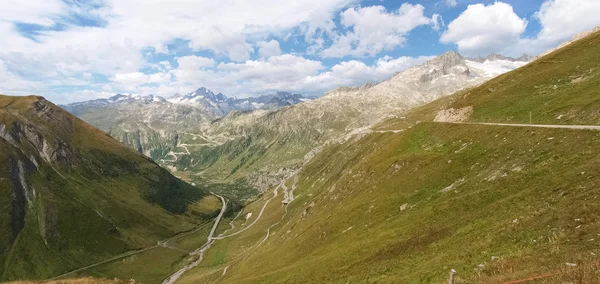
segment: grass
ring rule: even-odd
[[[178,270],[180,265],[187,255],[186,253],[168,248],[160,247],[154,249],[97,267],[90,269],[80,275],[90,275],[98,277],[115,277],[121,279],[133,279],[137,282],[144,283],[160,283],[175,271]]]
[[[33,284],[37,283],[52,284],[118,284],[131,283],[128,281],[124,281],[116,279],[111,279],[113,280],[106,279],[86,277],[87,278],[66,279],[62,280],[50,281],[37,282],[31,281],[23,281],[7,282],[7,284]]]
[[[0,96],[0,124],[4,129],[4,138],[0,140],[0,181],[0,212],[2,216],[0,220],[0,281],[27,279],[44,279],[130,251],[153,245],[159,240],[193,229],[216,216],[220,207],[205,189],[196,188],[174,177],[149,159],[119,143],[108,135],[90,126],[40,97],[14,97]]]
[[[230,268],[223,282],[360,282],[367,281],[413,283],[443,281],[451,267],[457,269],[459,279],[466,281],[474,276],[475,268],[496,255],[520,268],[505,277],[543,273],[572,260],[573,255],[580,252],[597,252],[594,243],[586,240],[594,238],[599,225],[596,221],[599,213],[593,206],[597,190],[597,160],[591,152],[600,140],[598,133],[589,131],[547,130],[514,129],[456,125],[452,126],[424,123],[401,135],[384,134],[372,135],[351,146],[344,145],[327,152],[338,157],[331,160],[326,153],[302,173],[297,192],[300,196],[290,207],[289,217],[275,236],[252,255]],[[282,213],[269,213],[272,225]],[[452,184],[459,184],[451,191],[439,192]],[[576,219],[584,220],[585,229],[579,228]],[[249,246],[240,244],[230,250]],[[477,138],[465,139],[468,133]],[[254,237],[255,244],[262,238]],[[212,262],[207,254],[207,265]],[[267,232],[263,226],[261,235]],[[467,148],[457,153],[466,144]]]

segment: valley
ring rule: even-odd
[[[144,60],[159,60],[135,72],[107,77],[95,73],[78,76],[113,83],[93,100],[57,105],[41,96],[0,96],[0,282],[19,283],[426,283],[600,283],[600,151],[600,31],[598,27],[536,57],[525,54],[516,58],[493,53],[484,57],[468,51],[464,56],[449,48],[438,56],[383,58],[369,66],[355,60],[327,67],[322,62],[282,52],[278,41],[261,42],[246,55],[217,64],[213,58],[199,56],[198,42],[190,41],[177,51],[170,50],[175,43],[143,49]],[[278,91],[279,81],[301,84],[276,66],[292,62],[293,69],[313,69],[299,81],[323,84],[342,69],[351,77],[393,75],[354,87],[337,87],[318,96]],[[178,92],[193,84],[177,82],[186,66],[203,76],[218,73],[209,83],[253,97],[232,97],[201,87],[192,92]],[[132,81],[145,95],[105,93]],[[424,25],[450,30],[453,22],[446,26],[438,13],[421,19]],[[357,6],[343,12],[340,22],[348,28],[354,18]],[[361,46],[346,37],[362,30],[351,28],[335,41],[348,40],[355,53]],[[390,16],[406,18],[405,10],[424,6],[404,4]],[[329,55],[344,49],[318,50],[324,43],[316,39],[312,49]],[[471,4],[467,9],[510,6],[502,1],[487,5]],[[237,69],[234,82],[241,86],[228,86],[224,77]],[[168,97],[148,93],[158,86],[172,93]],[[269,74],[266,87],[258,86],[253,79]],[[171,51],[195,54],[166,59]],[[318,31],[324,35],[338,31],[338,24],[331,22],[331,31]],[[277,71],[264,73],[257,69],[264,65]],[[260,29],[242,22],[244,29]],[[0,73],[5,64],[0,51]],[[227,55],[213,51],[215,59]],[[518,44],[533,40],[525,37]]]
[[[456,278],[459,283],[494,283],[543,276],[542,283],[554,283],[580,277],[586,283],[595,283],[600,277],[587,267],[595,267],[597,220],[595,205],[598,186],[595,151],[598,141],[598,121],[586,119],[584,124],[565,123],[561,113],[579,113],[569,121],[583,121],[588,112],[573,112],[583,106],[589,109],[599,101],[595,95],[579,96],[577,102],[561,108],[559,114],[545,111],[546,116],[534,116],[534,124],[529,124],[529,111],[524,112],[521,119],[515,119],[509,111],[490,119],[477,119],[476,114],[486,106],[484,100],[469,104],[474,93],[495,91],[489,95],[498,104],[511,103],[511,108],[520,109],[535,99],[523,100],[512,88],[515,84],[528,84],[542,90],[546,80],[532,81],[530,75],[548,69],[548,62],[564,62],[557,59],[568,56],[574,69],[561,68],[545,78],[566,83],[554,93],[539,92],[545,101],[569,99],[564,92],[573,92],[571,80],[560,79],[579,76],[575,73],[585,64],[596,64],[597,60],[589,60],[600,53],[582,48],[600,38],[598,33],[582,41],[549,55],[519,70],[405,113],[402,117],[394,118],[378,124],[372,131],[356,135],[346,142],[333,144],[318,153],[298,174],[296,200],[287,205],[272,201],[280,187],[244,208],[242,215],[261,213],[261,219],[238,221],[236,227],[246,224],[254,225],[231,239],[224,239],[207,252],[205,262],[182,277],[180,283],[216,282],[232,283],[337,282],[421,283],[444,282],[451,267],[457,271]],[[434,118],[446,108],[460,109],[466,105],[473,106],[473,113],[462,122],[435,122]],[[593,78],[588,84],[574,89],[581,95],[595,88]],[[296,183],[291,175],[282,185]],[[557,104],[543,104],[538,107],[559,107]],[[280,195],[276,200],[285,201],[285,197]],[[518,77],[530,79],[517,82]]]

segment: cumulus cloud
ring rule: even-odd
[[[279,42],[276,40],[271,40],[269,41],[262,41],[257,44],[259,48],[258,51],[260,57],[263,58],[280,55],[282,53]]]
[[[24,0],[14,4],[12,0],[0,2],[0,35],[4,39],[3,47],[0,51],[0,58],[7,60],[15,55],[25,58],[32,64],[29,69],[54,71],[52,67],[61,65],[69,72],[78,72],[83,71],[112,75],[117,72],[133,72],[139,70],[146,63],[140,51],[150,47],[157,52],[165,52],[165,45],[176,38],[189,41],[189,47],[195,51],[209,51],[232,60],[241,62],[248,60],[253,47],[248,38],[266,36],[270,34],[293,30],[301,26],[310,26],[312,30],[327,29],[336,10],[353,2],[353,0],[316,0],[294,1],[283,5],[277,0],[236,1],[234,5],[225,5],[212,1],[155,1],[109,0],[100,2],[98,6],[88,7],[87,16],[93,16],[102,26],[81,26],[65,23],[66,27],[59,30],[41,29],[34,34],[35,41],[16,33],[14,23],[26,23],[51,26],[61,21],[71,18],[84,10],[80,5],[66,5],[66,3],[80,3],[76,1],[62,1],[58,0],[38,1]]]
[[[310,76],[306,78],[305,83],[307,87],[314,86],[313,90],[323,92],[339,86],[355,86],[370,83],[379,82],[389,78],[398,72],[404,71],[410,67],[424,62],[433,58],[435,56],[404,57],[394,58],[386,56],[377,60],[374,64],[369,66],[362,62],[354,60],[341,62],[332,67],[330,71],[324,72],[316,76]]]
[[[453,43],[457,44],[459,51],[466,55],[480,55],[492,52],[499,52],[506,46],[518,42],[520,36],[525,30],[527,26],[527,21],[519,17],[513,10],[511,5],[501,2],[496,2],[490,5],[477,4],[471,5],[454,20],[448,24],[448,28],[442,35],[440,39],[441,43]]]
[[[513,53],[519,49],[534,53],[542,52],[572,38],[575,34],[589,30],[600,25],[600,1],[590,0],[550,0],[543,3],[540,9],[534,16],[540,23],[542,27],[540,31],[534,39],[522,39],[518,45],[510,48]]]
[[[362,62],[354,60],[341,62],[328,69],[320,61],[312,60],[299,56],[285,54],[258,60],[251,60],[241,63],[220,63],[215,69],[197,68],[186,65],[182,65],[170,71],[158,72],[156,76],[160,78],[169,74],[173,75],[174,80],[169,84],[157,86],[144,85],[137,87],[138,91],[166,96],[170,95],[176,92],[185,93],[190,91],[199,86],[204,86],[217,92],[221,92],[233,96],[252,96],[279,90],[304,93],[314,95],[321,94],[336,87],[361,85],[365,83],[381,81],[390,77],[395,73],[402,71],[412,66],[433,58],[433,56],[409,57],[392,58],[388,56],[380,58],[372,65],[367,65]],[[128,75],[137,79],[137,75]],[[133,83],[140,82],[132,79]]]
[[[404,3],[398,10],[389,12],[382,6],[375,6],[356,8],[350,8],[341,13],[341,24],[346,28],[350,30],[344,34],[336,36],[332,45],[320,53],[324,57],[332,57],[337,58],[349,55],[358,57],[369,56],[373,56],[385,50],[391,50],[404,44],[406,40],[406,35],[415,28],[422,25],[436,25],[438,16],[434,15],[434,19],[424,16],[424,7],[421,5],[415,5]]]
[[[600,24],[600,1],[590,0],[546,0],[533,16],[533,20],[539,21],[541,28],[537,35],[530,38],[521,36],[527,27],[527,21],[515,14],[511,5],[501,2],[497,2],[491,5],[485,6],[481,4],[471,5],[456,19],[449,24],[448,28],[440,38],[441,43],[453,43],[457,45],[460,52],[469,55],[484,55],[493,52],[514,56],[518,56],[524,53],[535,55],[555,47],[561,43],[571,39],[575,34],[592,29]]]

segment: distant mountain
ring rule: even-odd
[[[213,120],[221,118],[234,111],[273,110],[312,100],[301,95],[282,92],[255,97],[237,99],[226,96],[220,93],[216,94],[206,88],[202,87],[187,94],[175,94],[167,99],[157,96],[124,95],[118,94],[106,99],[99,99],[60,106],[84,120],[105,131],[117,139],[129,145],[138,151],[162,163],[173,160],[176,146],[189,139],[195,138],[191,144],[207,145],[217,143],[202,133],[202,129],[208,128]]]
[[[198,106],[205,108],[211,107],[220,110],[216,112],[222,117],[231,111],[236,110],[240,110],[275,109],[286,106],[294,105],[302,102],[312,100],[299,94],[294,94],[286,92],[279,92],[272,94],[263,95],[256,97],[243,98],[237,99],[225,96],[221,93],[215,94],[211,91],[203,87],[185,95],[176,94],[168,99],[170,103]]]
[[[245,111],[262,109],[273,110],[281,107],[294,105],[302,102],[311,101],[315,97],[305,97],[300,94],[294,94],[286,92],[279,92],[272,94],[262,95],[257,97],[241,98],[238,99],[225,96],[221,93],[216,94],[202,86],[195,91],[184,95],[178,93],[166,99],[160,96],[148,95],[129,95],[117,94],[112,97],[61,105],[64,109],[76,115],[83,115],[90,110],[94,112],[96,108],[100,108],[122,104],[128,105],[133,103],[149,105],[152,104],[162,104],[166,102],[174,104],[198,108],[204,111],[206,115],[214,118],[227,115],[230,111],[240,110]]]
[[[208,192],[191,186],[179,180],[148,158],[125,146],[98,129],[89,125],[41,97],[18,97],[0,96],[0,282],[21,279],[44,279],[100,261],[128,251],[154,245],[160,240],[180,232],[190,230],[210,218],[215,212],[198,209]],[[138,98],[118,95],[104,101],[98,100],[93,103],[101,104]],[[155,99],[148,97],[142,101]]]
[[[138,102],[147,104],[152,103],[163,102],[167,101],[165,99],[159,96],[147,95],[148,96],[136,95],[129,95],[117,94],[113,96],[108,98],[104,98],[87,101],[73,103],[66,105],[59,105],[68,111],[73,114],[77,115],[81,112],[83,112],[90,108],[96,108],[114,104],[119,103],[127,103]]]
[[[306,102],[315,98],[311,97],[305,97],[299,94],[294,94],[286,92],[278,92],[274,94],[263,95],[258,97],[251,97],[243,99],[235,99],[234,104],[238,107],[235,107],[239,110],[254,110],[259,109],[272,110],[287,106],[298,104],[302,102]]]
[[[480,57],[472,58],[467,58],[467,60],[475,61],[481,63],[483,63],[487,61],[499,61],[499,60],[515,62],[526,62],[531,61],[534,57],[524,54],[521,56],[517,58],[509,57],[502,55],[494,53],[492,53],[485,57],[478,56]]]

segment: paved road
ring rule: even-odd
[[[201,247],[195,251],[190,254],[193,255],[197,255],[199,259],[187,265],[181,269],[170,276],[161,283],[166,284],[172,284],[176,281],[186,272],[199,265],[203,259],[203,255],[205,251],[209,249],[214,242],[215,238],[213,236],[226,210],[227,203],[225,199],[221,196],[217,195],[213,193],[213,194],[221,199],[223,205],[221,210],[219,214],[215,220],[215,222],[207,238],[207,242]]]
[[[499,123],[493,123],[473,122],[435,122],[438,123],[447,123],[458,124],[481,125],[501,126],[522,127],[527,127],[550,128],[554,128],[575,129],[598,130],[600,130],[600,126],[592,125],[560,125],[538,124],[521,124]]]
[[[253,226],[261,217],[266,207],[269,203],[270,201],[276,197],[277,197],[277,191],[279,187],[279,186],[274,190],[274,194],[273,197],[272,197],[266,201],[261,210],[256,218],[251,224],[244,228],[234,233],[228,235],[220,236],[213,238],[214,240],[218,240],[226,238],[237,235],[243,232]]]
[[[473,122],[446,122],[434,121],[434,123],[458,124],[473,125],[480,125],[497,126],[520,127],[530,127],[543,128],[566,129],[593,130],[597,130],[600,131],[600,126],[594,125],[561,125],[539,124],[521,124],[499,123],[495,123]],[[373,133],[399,133],[405,130],[389,130],[373,131]]]

